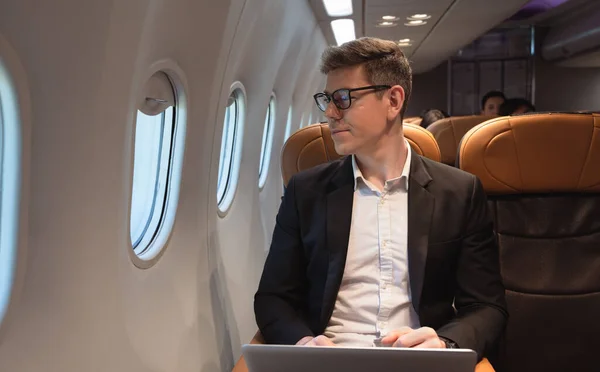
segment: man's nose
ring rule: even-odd
[[[328,104],[324,113],[327,118],[336,119],[340,119],[342,116],[342,111],[336,107],[332,99]]]

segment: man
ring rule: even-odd
[[[493,116],[498,115],[500,106],[504,103],[506,99],[504,94],[499,91],[490,91],[484,95],[481,101],[481,115],[486,115]]]
[[[517,115],[535,111],[535,107],[531,103],[531,102],[524,98],[514,98],[506,100],[500,107],[498,114],[501,116]]]
[[[444,111],[436,109],[427,109],[422,112],[420,125],[424,128],[428,128],[430,125],[439,120],[449,117],[449,115],[444,112]]]
[[[266,342],[280,344],[373,346],[379,339],[384,346],[435,348],[452,347],[474,349],[481,358],[493,345],[503,330],[507,317],[503,286],[499,272],[498,251],[483,189],[475,176],[416,155],[403,137],[402,120],[411,91],[411,72],[408,61],[396,43],[372,38],[362,38],[325,50],[322,59],[322,72],[328,75],[325,92],[316,94],[315,101],[328,119],[336,151],[347,157],[296,174],[289,182],[278,213],[270,250],[255,299],[255,313],[258,326]]]

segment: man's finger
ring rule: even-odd
[[[400,337],[406,334],[413,332],[413,329],[409,327],[402,327],[397,330],[394,330],[390,332],[384,337],[383,337],[381,341],[382,345],[391,345],[395,343],[398,339]]]
[[[305,336],[296,343],[296,345],[301,345],[299,346],[305,345],[313,339],[313,337],[311,336]]]
[[[316,346],[335,346],[333,342],[330,339],[323,335],[319,335],[313,339],[315,343]]]
[[[316,343],[315,338],[313,338],[307,342],[304,346],[317,346]]]
[[[419,344],[414,346],[414,348],[445,348],[445,343],[438,338],[431,338]]]
[[[439,340],[436,332],[431,328],[427,327],[423,327],[401,336],[400,336],[396,342],[398,345],[398,347],[414,347],[431,339]]]

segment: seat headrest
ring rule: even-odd
[[[600,114],[551,114],[532,114],[523,116],[501,117],[483,123],[470,130],[461,141],[458,157],[460,168],[479,177],[487,193],[501,194],[568,192],[600,192]]]
[[[328,125],[326,124],[313,124],[298,130],[289,137],[285,143],[282,150],[281,169],[284,185],[286,186],[290,178],[295,174],[306,169],[341,158],[339,154],[336,153]]]
[[[285,143],[282,150],[281,169],[284,185],[286,186],[292,176],[300,171],[341,158],[342,156],[336,152],[328,125],[317,123],[300,129],[291,135]],[[405,138],[415,152],[420,155],[431,159],[435,161],[440,161],[441,157],[439,148],[432,134],[420,126],[405,124],[403,126]]]
[[[473,127],[487,120],[494,118],[496,116],[471,115],[473,116],[462,116],[450,117],[438,120],[427,127],[427,130],[431,132],[436,140],[440,149],[442,157],[441,162],[450,165],[454,165],[459,144],[463,136]]]
[[[441,153],[438,145],[432,134],[424,128],[418,125],[412,124],[403,124],[403,128],[404,136],[412,148],[417,154],[438,162],[441,162]]]
[[[413,117],[408,117],[403,119],[403,124],[409,124],[420,125],[422,121],[422,118],[417,116]]]

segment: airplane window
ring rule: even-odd
[[[130,226],[131,241],[134,251],[139,257],[154,258],[162,246],[153,246],[167,216],[167,204],[171,199],[175,203],[176,198],[171,198],[169,193],[179,188],[173,186],[173,165],[177,129],[175,92],[168,76],[161,71],[152,76],[146,87],[145,100],[138,111],[135,129],[135,144]]]
[[[233,86],[233,90],[229,98],[225,113],[218,173],[217,188],[217,199],[219,210],[224,213],[232,203],[239,175],[239,167],[241,159],[242,129],[242,125],[241,121],[244,116],[245,108],[245,98],[242,85],[236,82]]]
[[[4,316],[10,299],[16,260],[19,220],[21,151],[20,150],[21,143],[20,124],[17,96],[8,73],[0,58],[0,323]]]
[[[259,167],[259,188],[264,187],[267,179],[268,167],[271,156],[272,145],[275,122],[275,97],[272,95],[268,106],[265,121],[262,140]]]
[[[284,141],[287,141],[291,134],[292,118],[292,106],[289,107],[287,118],[286,129],[284,137]]]

